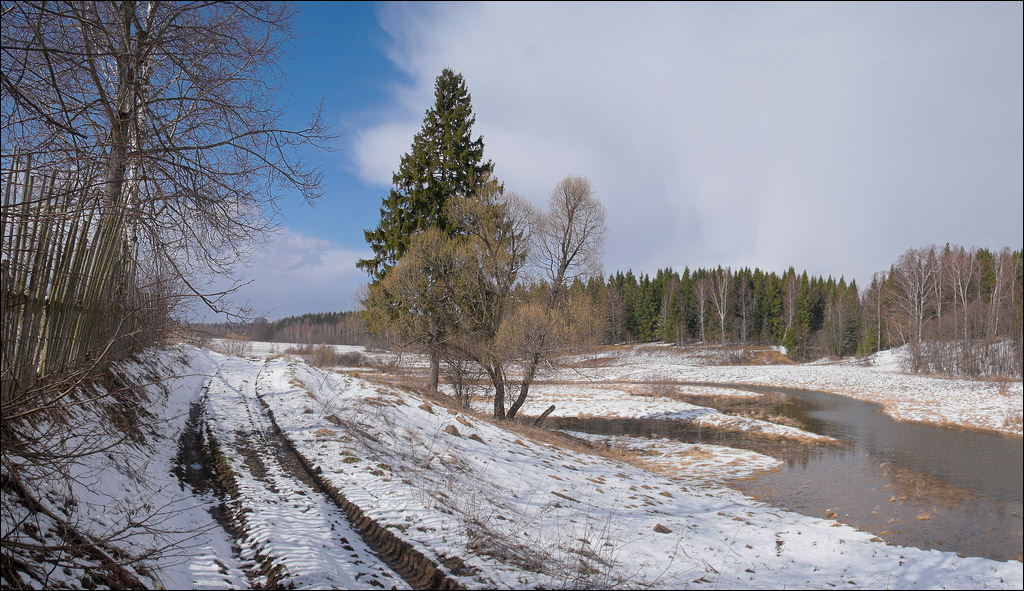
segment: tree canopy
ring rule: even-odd
[[[382,199],[380,224],[374,229],[363,232],[374,254],[373,258],[358,260],[357,266],[368,273],[374,282],[383,278],[409,248],[412,234],[434,226],[449,236],[459,232],[458,224],[446,215],[445,206],[453,197],[469,197],[492,182],[493,162],[484,160],[482,137],[472,138],[472,127],[475,122],[470,95],[463,76],[445,68],[435,81],[435,103],[426,111],[421,129],[414,137],[410,151],[402,156],[398,171],[394,173],[390,193]]]

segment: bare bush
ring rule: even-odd
[[[248,339],[247,335],[232,333],[225,338],[213,340],[210,342],[212,350],[231,356],[244,357],[250,354],[251,350],[251,343]]]
[[[336,352],[333,347],[324,344],[316,345],[305,345],[288,348],[285,353],[301,357],[305,362],[314,367],[327,368],[340,366],[349,367],[362,367],[368,365],[368,361],[365,355],[357,351]]]

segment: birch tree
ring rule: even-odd
[[[724,270],[720,268],[712,275],[711,292],[711,298],[717,314],[720,332],[720,342],[723,346],[726,342],[727,317],[729,312],[729,295],[731,291],[733,279],[731,268],[727,267]]]
[[[711,295],[712,289],[712,280],[706,276],[702,276],[696,280],[694,287],[694,294],[697,307],[701,342],[706,341],[705,321],[707,312],[707,305]]]
[[[946,263],[943,268],[943,275],[953,294],[956,322],[955,330],[962,336],[964,347],[969,341],[969,314],[971,293],[977,290],[975,286],[978,270],[977,261],[973,250],[968,250],[961,247],[951,249]]]
[[[271,2],[217,3],[138,1],[112,2],[4,2],[3,6],[2,53],[2,157],[6,166],[16,153],[31,154],[39,170],[95,168],[101,172],[93,182],[95,190],[107,204],[130,211],[130,239],[140,254],[178,277],[187,291],[202,295],[197,280],[210,273],[224,274],[248,254],[248,246],[271,227],[280,199],[287,191],[313,202],[321,196],[321,171],[303,160],[306,147],[328,148],[334,135],[322,120],[319,107],[312,106],[310,120],[303,126],[286,126],[276,98],[284,79],[279,64],[296,14],[293,5]],[[207,297],[207,305],[223,309],[217,298]]]
[[[909,323],[911,348],[913,357],[914,369],[919,369],[921,360],[921,349],[925,322],[929,315],[935,294],[933,276],[936,271],[931,249],[922,248],[920,249],[910,249],[899,258],[892,274],[892,278],[896,286],[896,303],[899,310]]]

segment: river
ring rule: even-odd
[[[741,388],[769,395],[774,412],[796,420],[807,430],[839,439],[845,446],[764,446],[755,441],[734,440],[727,443],[770,453],[784,461],[781,469],[732,483],[746,493],[765,502],[814,517],[832,517],[862,530],[872,532],[889,543],[1005,560],[1022,560],[1022,490],[1024,486],[1024,446],[1021,438],[978,431],[896,421],[881,412],[879,405],[823,392],[745,386]],[[562,421],[562,427],[593,432],[646,436],[654,433],[690,442],[721,443],[721,434],[670,421],[636,420]]]

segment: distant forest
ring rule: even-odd
[[[598,313],[590,334],[592,344],[649,342],[783,345],[795,361],[866,354],[909,344],[914,370],[953,375],[1021,375],[1024,278],[1021,251],[974,249],[950,245],[908,250],[886,271],[876,273],[867,287],[831,277],[812,276],[791,268],[781,274],[756,269],[662,269],[653,276],[625,271],[573,285],[574,292],[586,291]],[[250,324],[210,324],[197,327],[214,336],[236,335],[271,342],[378,345],[383,343],[368,333],[358,311],[301,315],[271,322],[262,319]]]
[[[224,338],[235,337],[256,341],[311,344],[356,345],[375,345],[379,341],[367,331],[360,312],[352,311],[315,313],[287,317],[273,322],[261,317],[250,323],[215,323],[193,324],[192,328],[203,336]]]

